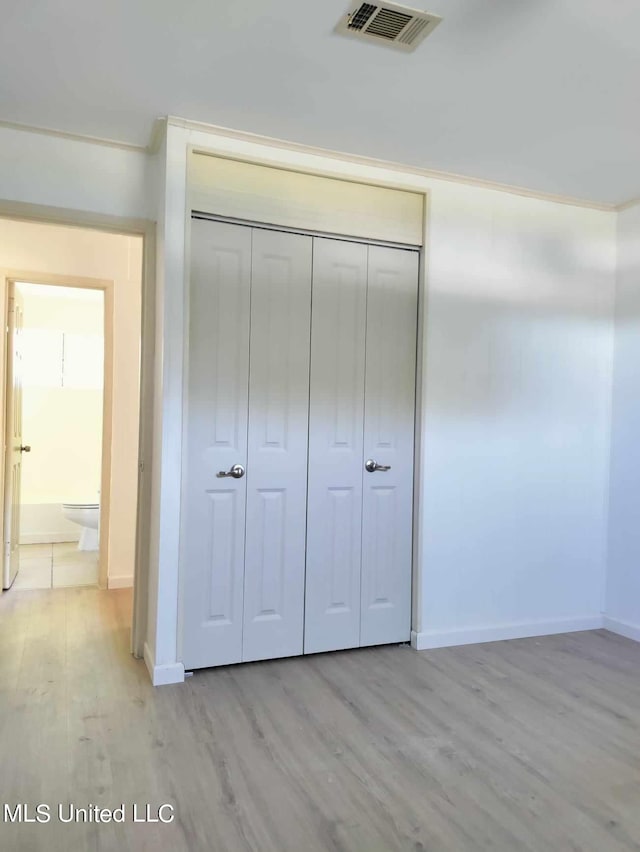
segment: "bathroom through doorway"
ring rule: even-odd
[[[10,596],[32,588],[56,588],[82,585],[121,591],[135,610],[135,595],[129,595],[139,563],[139,524],[141,399],[142,299],[145,237],[84,227],[0,218],[0,280],[7,332],[0,352],[3,400],[0,404],[6,451],[2,455],[1,516],[3,520],[2,588]],[[139,641],[135,635],[131,646],[139,654]]]
[[[8,288],[7,357],[7,424],[5,496],[5,549],[3,588],[19,590],[99,585],[101,556],[108,558],[101,547],[101,498],[104,422],[110,423],[110,390],[105,369],[105,331],[112,327],[105,322],[105,290],[100,288],[10,281]]]

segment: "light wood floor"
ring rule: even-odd
[[[152,689],[143,664],[128,655],[129,592],[86,589],[9,592],[0,598],[0,781],[2,802],[100,804],[174,804],[177,817],[174,825],[109,824],[0,825],[0,849],[12,852],[167,850],[178,852],[311,852],[337,849],[358,852],[493,850],[549,852],[640,849],[640,645],[601,631],[416,653],[405,647],[388,647],[224,668],[197,673],[183,685]]]

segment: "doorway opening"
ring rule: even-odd
[[[11,437],[6,446],[5,513],[5,549],[4,588],[35,589],[98,585],[100,575],[100,501],[102,472],[104,412],[111,406],[105,404],[105,292],[99,289],[57,286],[11,281],[8,288],[7,395],[7,432]]]
[[[0,516],[3,520],[2,585],[7,599],[16,602],[28,586],[48,586],[38,594],[62,594],[65,587],[83,585],[114,592],[132,630],[131,650],[140,657],[146,621],[146,556],[143,541],[148,531],[148,477],[142,477],[143,461],[148,455],[150,420],[149,386],[151,381],[153,308],[148,259],[150,242],[144,234],[0,217],[0,304],[8,331],[0,348],[1,414],[7,450],[1,457]],[[71,403],[68,409],[55,408],[53,398]],[[134,584],[140,569],[144,580]]]

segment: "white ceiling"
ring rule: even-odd
[[[640,2],[629,0],[412,0],[416,5],[444,16],[444,21],[412,55],[334,35],[331,29],[349,6],[347,0],[83,0],[13,2],[0,0],[0,120],[146,144],[155,117],[170,114],[345,152],[369,156],[606,203],[618,203],[640,196]]]

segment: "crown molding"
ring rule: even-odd
[[[621,212],[636,206],[640,205],[640,197],[636,197],[620,204],[615,208],[619,212]]]
[[[22,132],[39,134],[79,142],[92,144],[141,153],[147,153],[147,146],[133,144],[105,138],[57,130],[50,128],[35,126],[0,120],[0,128],[4,128]]]
[[[447,172],[434,170],[358,155],[302,144],[267,136],[168,115],[166,119],[167,125],[189,130],[199,131],[250,143],[288,150],[293,152],[312,155],[421,177],[428,179],[443,181],[485,189],[578,207],[608,212],[615,212],[620,208],[617,204],[589,201],[589,200],[534,190],[523,187]]]
[[[640,204],[640,197],[635,197],[619,204],[599,202],[558,194],[550,193],[450,172],[428,169],[380,159],[336,151],[203,122],[172,116],[155,118],[147,145],[134,144],[112,139],[0,120],[0,127],[27,133],[33,133],[139,153],[155,154],[159,150],[166,125],[204,132],[237,140],[372,167],[400,173],[414,175],[429,179],[443,181],[579,207],[607,212],[620,212]]]

